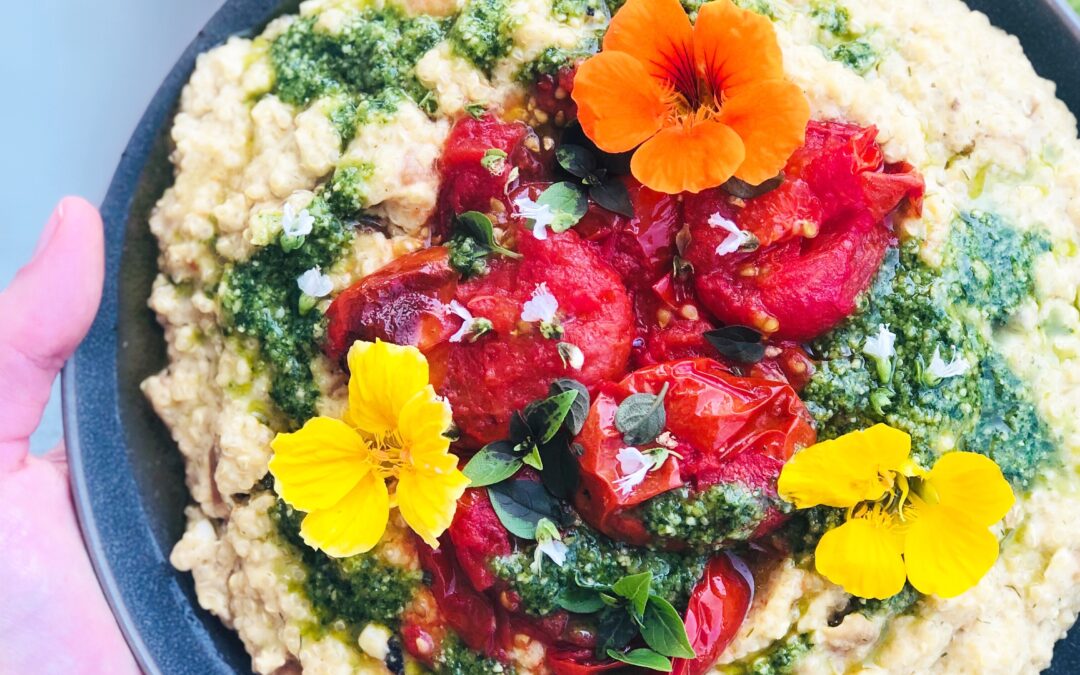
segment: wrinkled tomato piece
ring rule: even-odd
[[[695,492],[723,482],[734,482],[775,495],[775,481],[784,463],[799,448],[813,444],[816,438],[810,415],[792,388],[784,383],[732,375],[728,367],[710,359],[697,358],[661,364],[636,371],[618,384],[605,384],[598,392],[578,441],[585,450],[580,459],[581,483],[574,500],[578,511],[587,522],[609,536],[638,546],[653,543],[634,508],[661,493],[688,485]],[[669,386],[664,402],[668,430],[677,444],[674,449],[683,459],[672,456],[658,469],[647,473],[643,482],[628,491],[617,483],[623,476],[617,455],[627,444],[615,424],[615,412],[624,399],[636,393],[659,394],[665,384]],[[640,447],[643,451],[657,446],[653,443]]]
[[[449,399],[465,445],[476,447],[508,437],[510,416],[533,401],[544,398],[552,381],[570,376],[590,388],[625,374],[631,346],[633,321],[630,300],[616,273],[583,243],[573,231],[549,235],[546,240],[537,240],[526,227],[517,232],[517,249],[522,259],[490,258],[488,274],[460,283],[455,298],[475,317],[489,318],[495,328],[475,341],[445,342],[430,350],[431,378],[437,390]],[[525,303],[544,288],[558,303],[557,319],[564,335],[553,339],[542,335],[540,322],[526,322],[521,319]],[[570,368],[558,351],[560,342],[576,346],[585,357],[581,369]]]
[[[894,236],[886,217],[906,199],[917,209],[922,200],[923,181],[909,165],[886,165],[874,129],[838,123],[810,122],[806,144],[794,154],[785,170],[787,179],[779,189],[743,203],[719,189],[685,197],[684,208],[692,239],[685,255],[694,268],[696,290],[701,303],[723,323],[750,326],[778,339],[808,340],[822,334],[853,313],[857,296],[869,287]],[[762,245],[758,250],[719,254],[717,250],[731,235],[721,222],[726,221],[755,235]]]
[[[435,599],[443,622],[453,630],[469,648],[493,658],[498,658],[502,656],[497,637],[497,624],[495,608],[489,598],[475,590],[457,562],[453,545],[447,537],[443,537],[437,550],[421,542],[418,546],[421,566],[430,578],[429,588]],[[418,654],[413,651],[417,648],[406,640],[405,648],[419,658],[430,659],[431,654]],[[418,630],[425,630],[434,637],[440,632],[411,621]]]
[[[448,136],[438,165],[441,180],[432,235],[437,242],[449,237],[455,216],[468,211],[491,212],[493,200],[508,208],[507,192],[510,183],[540,179],[548,174],[551,161],[550,153],[543,151],[537,134],[527,125],[521,122],[504,122],[489,113],[477,119],[467,115],[457,122]],[[485,167],[481,162],[490,149],[506,153],[505,161]],[[511,174],[517,168],[516,176]]]
[[[731,554],[724,553],[712,559],[709,563],[702,579],[692,592],[684,622],[691,644],[697,657],[693,659],[673,659],[673,675],[701,675],[709,670],[721,653],[732,641],[747,616],[754,594],[754,585],[752,576],[741,560]]]
[[[447,312],[447,303],[453,298],[458,276],[448,263],[448,253],[444,247],[432,247],[399,258],[342,292],[334,301],[327,312],[328,326],[324,351],[334,362],[340,362],[355,341],[380,339],[391,343],[417,346],[422,352],[447,339],[455,332],[460,321]]]
[[[577,107],[571,96],[577,64],[560,69],[555,75],[544,74],[539,77],[534,87],[533,94],[536,109],[546,114],[551,122],[560,127],[568,125],[577,120]]]
[[[610,660],[602,662],[598,662],[593,659],[593,650],[549,650],[546,655],[546,664],[554,675],[590,675],[625,668],[625,664]]]
[[[458,502],[456,512],[448,533],[453,544],[457,560],[475,590],[482,592],[495,586],[496,578],[489,564],[495,558],[508,555],[513,551],[508,532],[499,520],[484,489],[467,489],[463,496]]]

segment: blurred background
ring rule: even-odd
[[[0,109],[0,128],[5,130],[4,154],[0,162],[0,192],[7,209],[0,227],[0,288],[5,287],[32,252],[39,233],[57,201],[66,194],[78,194],[99,205],[128,138],[160,82],[186,46],[221,4],[219,0],[35,0],[21,3],[4,3],[5,22],[14,27],[0,44],[0,79],[9,95]],[[58,381],[44,422],[32,441],[32,451],[39,453],[52,448],[62,437]]]

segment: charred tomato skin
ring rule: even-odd
[[[580,459],[581,483],[575,498],[576,509],[589,524],[610,537],[641,546],[655,543],[634,508],[659,495],[686,485],[695,492],[723,482],[737,482],[756,489],[772,489],[781,468],[797,449],[814,444],[816,438],[810,415],[792,388],[785,383],[732,375],[729,368],[711,359],[697,358],[665,363],[640,369],[617,384],[606,384],[599,389],[578,441],[585,450]],[[636,393],[658,394],[666,383],[669,388],[664,401],[668,430],[678,445],[674,449],[683,459],[671,457],[659,468],[648,473],[642,483],[627,492],[616,483],[622,476],[616,454],[627,445],[615,422],[616,409],[625,398]],[[676,548],[679,542],[663,542]]]

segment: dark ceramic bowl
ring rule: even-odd
[[[172,180],[166,139],[178,96],[193,68],[196,56],[232,35],[257,33],[274,15],[295,10],[299,0],[228,0],[184,53],[159,90],[128,144],[102,207],[107,237],[107,273],[103,303],[91,332],[63,374],[64,417],[72,483],[83,532],[102,585],[136,658],[147,673],[198,674],[250,672],[250,661],[235,634],[197,605],[191,576],[174,571],[166,558],[184,529],[183,508],[189,503],[181,456],[139,390],[140,381],[164,367],[165,353],[161,331],[145,304],[156,269],[157,246],[146,225],[153,205]],[[1059,83],[1059,95],[1080,114],[1080,22],[1062,0],[968,0],[972,7],[986,12],[995,23],[1020,37],[1040,74]],[[1080,629],[1076,629],[1057,647],[1052,673],[1080,673]]]

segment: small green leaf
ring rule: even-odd
[[[632,616],[622,607],[610,607],[602,612],[597,623],[597,641],[595,655],[598,660],[606,656],[609,649],[621,651],[637,636],[639,629]]]
[[[513,453],[513,444],[506,441],[498,441],[487,445],[478,452],[464,467],[463,472],[471,481],[470,487],[484,487],[499,483],[513,476],[522,467],[522,459]]]
[[[696,654],[691,645],[682,618],[669,602],[659,596],[651,595],[648,600],[641,624],[641,635],[650,648],[666,656],[681,658],[695,658]]]
[[[488,488],[488,493],[497,516],[509,532],[523,539],[535,539],[537,523],[546,518],[555,522],[562,522],[562,516],[558,502],[540,483],[530,480],[518,479],[497,484]]]
[[[641,618],[646,610],[646,606],[649,600],[653,575],[651,571],[638,574],[625,576],[618,580],[612,587],[612,591],[618,595],[628,600],[637,618]]]
[[[486,104],[481,102],[474,102],[466,105],[464,109],[472,118],[479,119],[483,117],[486,111]]]
[[[664,406],[664,399],[668,390],[668,384],[665,383],[659,395],[644,393],[635,394],[628,397],[617,408],[615,416],[615,423],[618,430],[624,434],[624,441],[629,445],[639,445],[651,442],[662,432],[666,424],[666,412]]]
[[[565,425],[573,437],[578,435],[583,427],[591,405],[590,395],[588,389],[578,381],[567,378],[563,378],[554,381],[550,386],[549,391],[550,396],[569,391],[575,391],[579,394],[574,401],[565,420]]]
[[[564,232],[578,223],[588,210],[588,201],[581,189],[569,182],[559,182],[550,186],[536,199],[539,206],[547,206],[554,215],[554,219],[549,226],[555,232]]]
[[[481,165],[493,175],[497,176],[501,174],[506,166],[506,160],[508,156],[506,152],[500,149],[493,148],[487,149],[480,161]]]
[[[457,216],[457,223],[463,232],[482,246],[490,250],[512,258],[522,258],[520,254],[500,246],[497,242],[494,233],[494,228],[489,218],[485,214],[475,211],[468,211]]]
[[[630,218],[634,217],[633,204],[625,184],[617,178],[611,178],[598,185],[591,185],[588,195],[601,207],[614,213]]]
[[[776,177],[769,179],[758,185],[752,185],[740,179],[733,177],[720,187],[725,191],[736,198],[745,199],[751,199],[759,197],[780,187],[784,183],[785,175],[782,171]]]
[[[592,174],[597,169],[597,160],[594,154],[584,147],[572,144],[563,144],[556,151],[556,160],[563,169],[575,177],[584,179]]]
[[[765,357],[765,347],[762,341],[763,337],[761,333],[751,328],[743,326],[728,326],[706,332],[704,336],[710,345],[726,358],[741,364],[752,364],[760,362]]]
[[[578,391],[570,390],[559,393],[537,402],[530,404],[525,411],[525,417],[537,443],[542,444],[549,442],[558,433],[578,396]]]
[[[567,611],[580,614],[591,614],[599,611],[606,606],[597,591],[583,588],[573,583],[562,589],[555,602],[562,608]]]
[[[580,469],[577,459],[572,453],[566,437],[566,432],[560,432],[552,441],[539,446],[539,454],[544,467],[541,473],[541,480],[546,488],[557,498],[569,501],[577,490],[580,480]]]
[[[671,672],[672,666],[670,659],[652,650],[643,648],[639,648],[625,653],[609,649],[606,654],[613,659],[634,666],[662,672]]]
[[[525,464],[539,471],[544,471],[544,464],[538,448],[534,447],[521,461]]]

